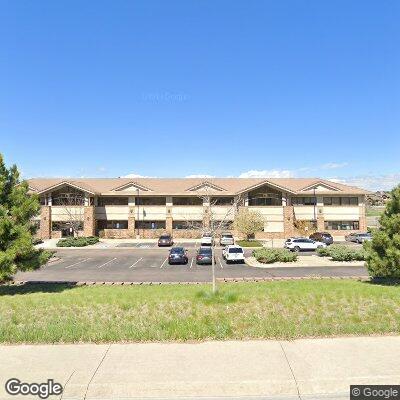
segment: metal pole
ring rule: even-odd
[[[137,190],[137,204],[138,202],[137,207],[137,235],[139,239],[140,233],[140,229],[139,222],[140,218],[139,207],[140,199],[139,194],[140,196],[139,187]]]
[[[313,189],[314,199],[314,223],[318,222],[316,220],[316,209],[317,201],[315,188]]]
[[[213,242],[211,247],[212,251],[212,292],[215,293],[216,293],[216,287],[215,270],[215,262],[214,258],[215,254],[214,249],[214,238],[212,235],[212,238]]]

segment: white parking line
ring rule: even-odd
[[[220,258],[218,256],[218,261],[220,265],[220,268],[223,269],[223,266]]]
[[[160,269],[163,268],[164,265],[168,259],[167,257],[163,262],[161,266],[160,265]]]
[[[132,264],[129,268],[131,268],[135,267],[137,263],[141,261],[143,258],[142,256],[141,258],[139,258],[136,262]]]
[[[193,264],[194,258],[194,257],[192,257],[190,265],[190,267],[191,269]]]
[[[108,264],[117,259],[116,257],[99,266],[97,267],[100,268]]]
[[[91,258],[87,258],[82,260],[81,260],[73,264],[69,265],[65,267],[67,269],[75,266],[90,259]]]

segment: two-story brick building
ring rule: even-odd
[[[70,219],[78,220],[78,229],[81,235],[88,236],[98,234],[110,238],[155,237],[164,232],[169,232],[175,237],[195,237],[201,233],[193,227],[202,227],[206,229],[224,222],[224,230],[228,228],[238,210],[242,207],[261,212],[265,222],[263,231],[256,235],[260,238],[283,238],[295,234],[295,221],[308,221],[316,226],[319,231],[329,231],[334,235],[342,235],[351,231],[366,231],[365,204],[365,196],[368,192],[362,189],[316,178],[265,179],[261,178],[192,178],[172,179],[140,178],[134,179],[126,178],[44,179],[28,179],[31,192],[36,194],[40,197],[42,208],[38,221],[40,225],[39,234],[41,238],[61,237],[70,234]]]

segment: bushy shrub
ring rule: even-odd
[[[293,253],[286,249],[275,249],[264,248],[258,249],[253,251],[253,255],[259,263],[264,263],[268,263],[266,264],[277,262],[293,262],[297,260],[297,254]]]
[[[57,247],[84,247],[90,245],[92,245],[100,241],[98,237],[91,236],[93,237],[72,237],[64,239],[60,239],[57,243]]]
[[[329,257],[332,246],[331,247],[327,246],[327,247],[316,248],[318,249],[316,251],[319,256],[324,257]]]
[[[316,249],[319,256],[326,257],[330,257],[334,261],[362,261],[366,259],[366,255],[364,250],[351,249],[351,247],[343,245],[335,245],[324,248]]]
[[[363,244],[367,254],[367,267],[371,276],[375,278],[400,278],[400,185],[392,190],[390,200],[387,204],[385,210],[380,219],[380,228],[372,232],[372,240]]]

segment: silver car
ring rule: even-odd
[[[234,245],[234,238],[232,234],[230,233],[222,233],[220,237],[220,245],[223,246],[230,245]]]
[[[366,241],[368,241],[372,240],[372,236],[371,233],[352,233],[350,234],[345,236],[345,240],[349,242],[353,242],[361,244]]]

